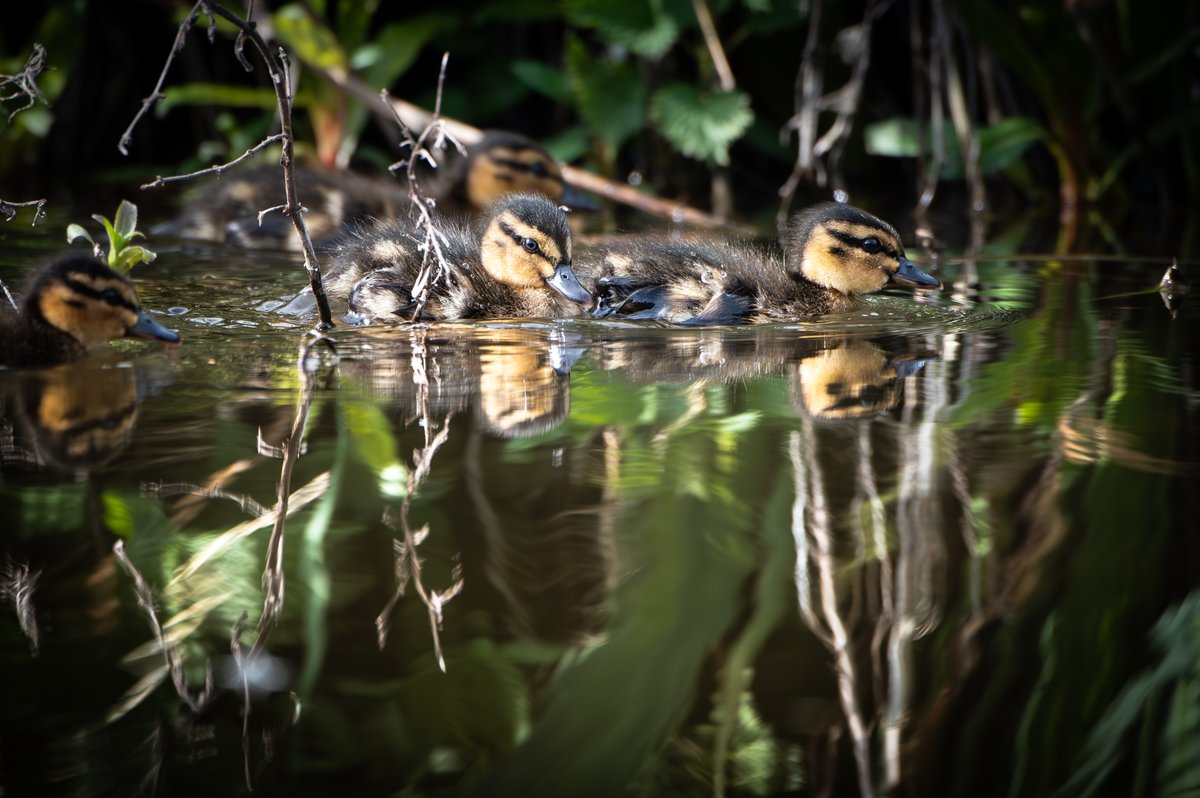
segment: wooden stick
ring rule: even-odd
[[[707,212],[673,201],[647,195],[626,184],[608,179],[569,165],[563,165],[563,179],[568,184],[653,215],[669,219],[674,223],[705,227],[725,227],[728,223]],[[391,124],[397,118],[411,129],[422,130],[434,118],[430,112],[411,103],[394,97],[389,97],[390,109],[381,106],[378,92],[356,76],[336,68],[326,69],[325,74],[337,85],[362,102],[378,116]],[[449,134],[469,148],[483,138],[483,130],[445,116],[439,116],[440,120]]]

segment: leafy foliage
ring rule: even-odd
[[[748,95],[740,91],[704,93],[687,84],[677,83],[665,87],[656,92],[651,101],[651,116],[661,133],[683,154],[721,165],[729,164],[729,148],[749,127],[754,118]]]
[[[123,199],[112,222],[100,214],[93,214],[92,218],[103,225],[108,238],[107,262],[110,267],[122,273],[127,273],[137,264],[143,262],[149,263],[156,259],[156,253],[142,246],[132,244],[132,240],[145,235],[136,229],[137,221],[137,209],[135,205]],[[81,238],[91,243],[98,257],[104,254],[103,246],[94,240],[90,233],[80,225],[73,223],[67,227],[67,242],[71,243]]]

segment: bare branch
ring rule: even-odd
[[[175,58],[183,49],[187,33],[201,13],[205,13],[210,19],[210,41],[212,37],[212,27],[215,22],[205,0],[199,0],[180,24],[171,51],[168,56],[153,91],[143,100],[139,110],[123,134],[118,144],[118,149],[122,155],[128,155],[128,146],[131,140],[133,130],[151,108],[164,98],[162,91],[168,72]]]
[[[155,180],[140,186],[142,190],[157,188],[171,183],[180,182],[211,174],[220,175],[229,169],[254,156],[269,145],[282,141],[285,136],[281,133],[274,133],[247,150],[243,154],[231,161],[191,173],[164,177],[157,175]]]
[[[692,0],[693,8],[719,79],[721,87],[726,92],[733,91],[736,87],[734,76],[721,44],[710,10],[704,0]]]
[[[31,107],[38,101],[49,108],[49,104],[36,84],[36,78],[45,70],[46,50],[40,43],[35,43],[28,59],[20,71],[14,75],[0,75],[0,92],[11,90],[8,94],[0,95],[0,102],[6,102],[25,97],[25,104],[11,112],[7,118],[10,123],[17,114]]]
[[[17,209],[27,207],[36,207],[36,208],[31,226],[36,224],[40,219],[45,217],[44,206],[48,203],[45,198],[22,202],[12,202],[0,199],[0,216],[4,217],[6,221],[12,221],[17,214]]]

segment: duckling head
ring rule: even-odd
[[[488,133],[469,153],[466,170],[466,196],[471,205],[480,209],[508,193],[537,193],[557,201],[563,196],[565,189],[561,168],[551,156],[535,142],[519,134],[503,131],[494,131]]]
[[[522,291],[550,289],[570,301],[588,308],[593,304],[593,295],[580,284],[572,268],[571,232],[564,211],[543,196],[529,194],[508,195],[492,207],[481,240],[481,260],[484,270],[495,280],[514,289]]]
[[[38,274],[26,298],[24,312],[31,318],[39,318],[48,325],[70,336],[86,349],[120,337],[139,337],[177,343],[179,335],[163,326],[139,309],[134,288],[128,279],[93,257],[82,255],[70,255],[46,266]]]
[[[847,295],[870,293],[881,289],[890,282],[920,288],[940,288],[940,282],[906,258],[898,233],[890,224],[858,208],[838,203],[824,203],[798,213],[788,224],[784,239],[789,271],[800,274],[812,282]]]

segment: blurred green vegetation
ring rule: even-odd
[[[302,148],[324,164],[380,166],[396,159],[396,132],[369,125],[370,111],[321,74],[331,71],[355,71],[367,84],[432,108],[441,53],[451,54],[442,111],[475,126],[512,128],[541,139],[557,156],[652,191],[707,205],[712,171],[728,168],[737,210],[745,216],[775,209],[777,192],[797,158],[798,77],[813,22],[816,135],[828,134],[838,112],[848,121],[846,153],[806,175],[805,194],[821,197],[840,179],[854,191],[918,194],[925,165],[939,154],[941,179],[952,186],[964,177],[961,119],[949,122],[955,101],[964,104],[969,133],[978,137],[978,167],[997,194],[1112,205],[1165,207],[1200,194],[1198,7],[1167,2],[1066,3],[1053,0],[989,3],[910,0],[890,4],[776,0],[545,0],[472,2],[449,0],[434,7],[342,0],[273,4],[259,25],[303,63],[296,88]],[[274,125],[274,108],[263,68],[246,75],[233,58],[231,27],[218,23],[215,47],[194,30],[165,85],[165,100],[136,133],[132,156],[124,162],[115,153],[116,140],[152,87],[187,4],[61,0],[46,4],[22,26],[6,25],[0,51],[0,73],[15,74],[36,41],[45,45],[51,68],[38,81],[51,106],[26,109],[0,128],[0,178],[6,186],[77,185],[99,177],[120,181],[162,169],[179,171],[238,156]],[[697,14],[711,14],[719,46],[705,40]],[[863,56],[870,56],[861,90],[852,87],[852,73]],[[853,43],[865,33],[867,50]]]

